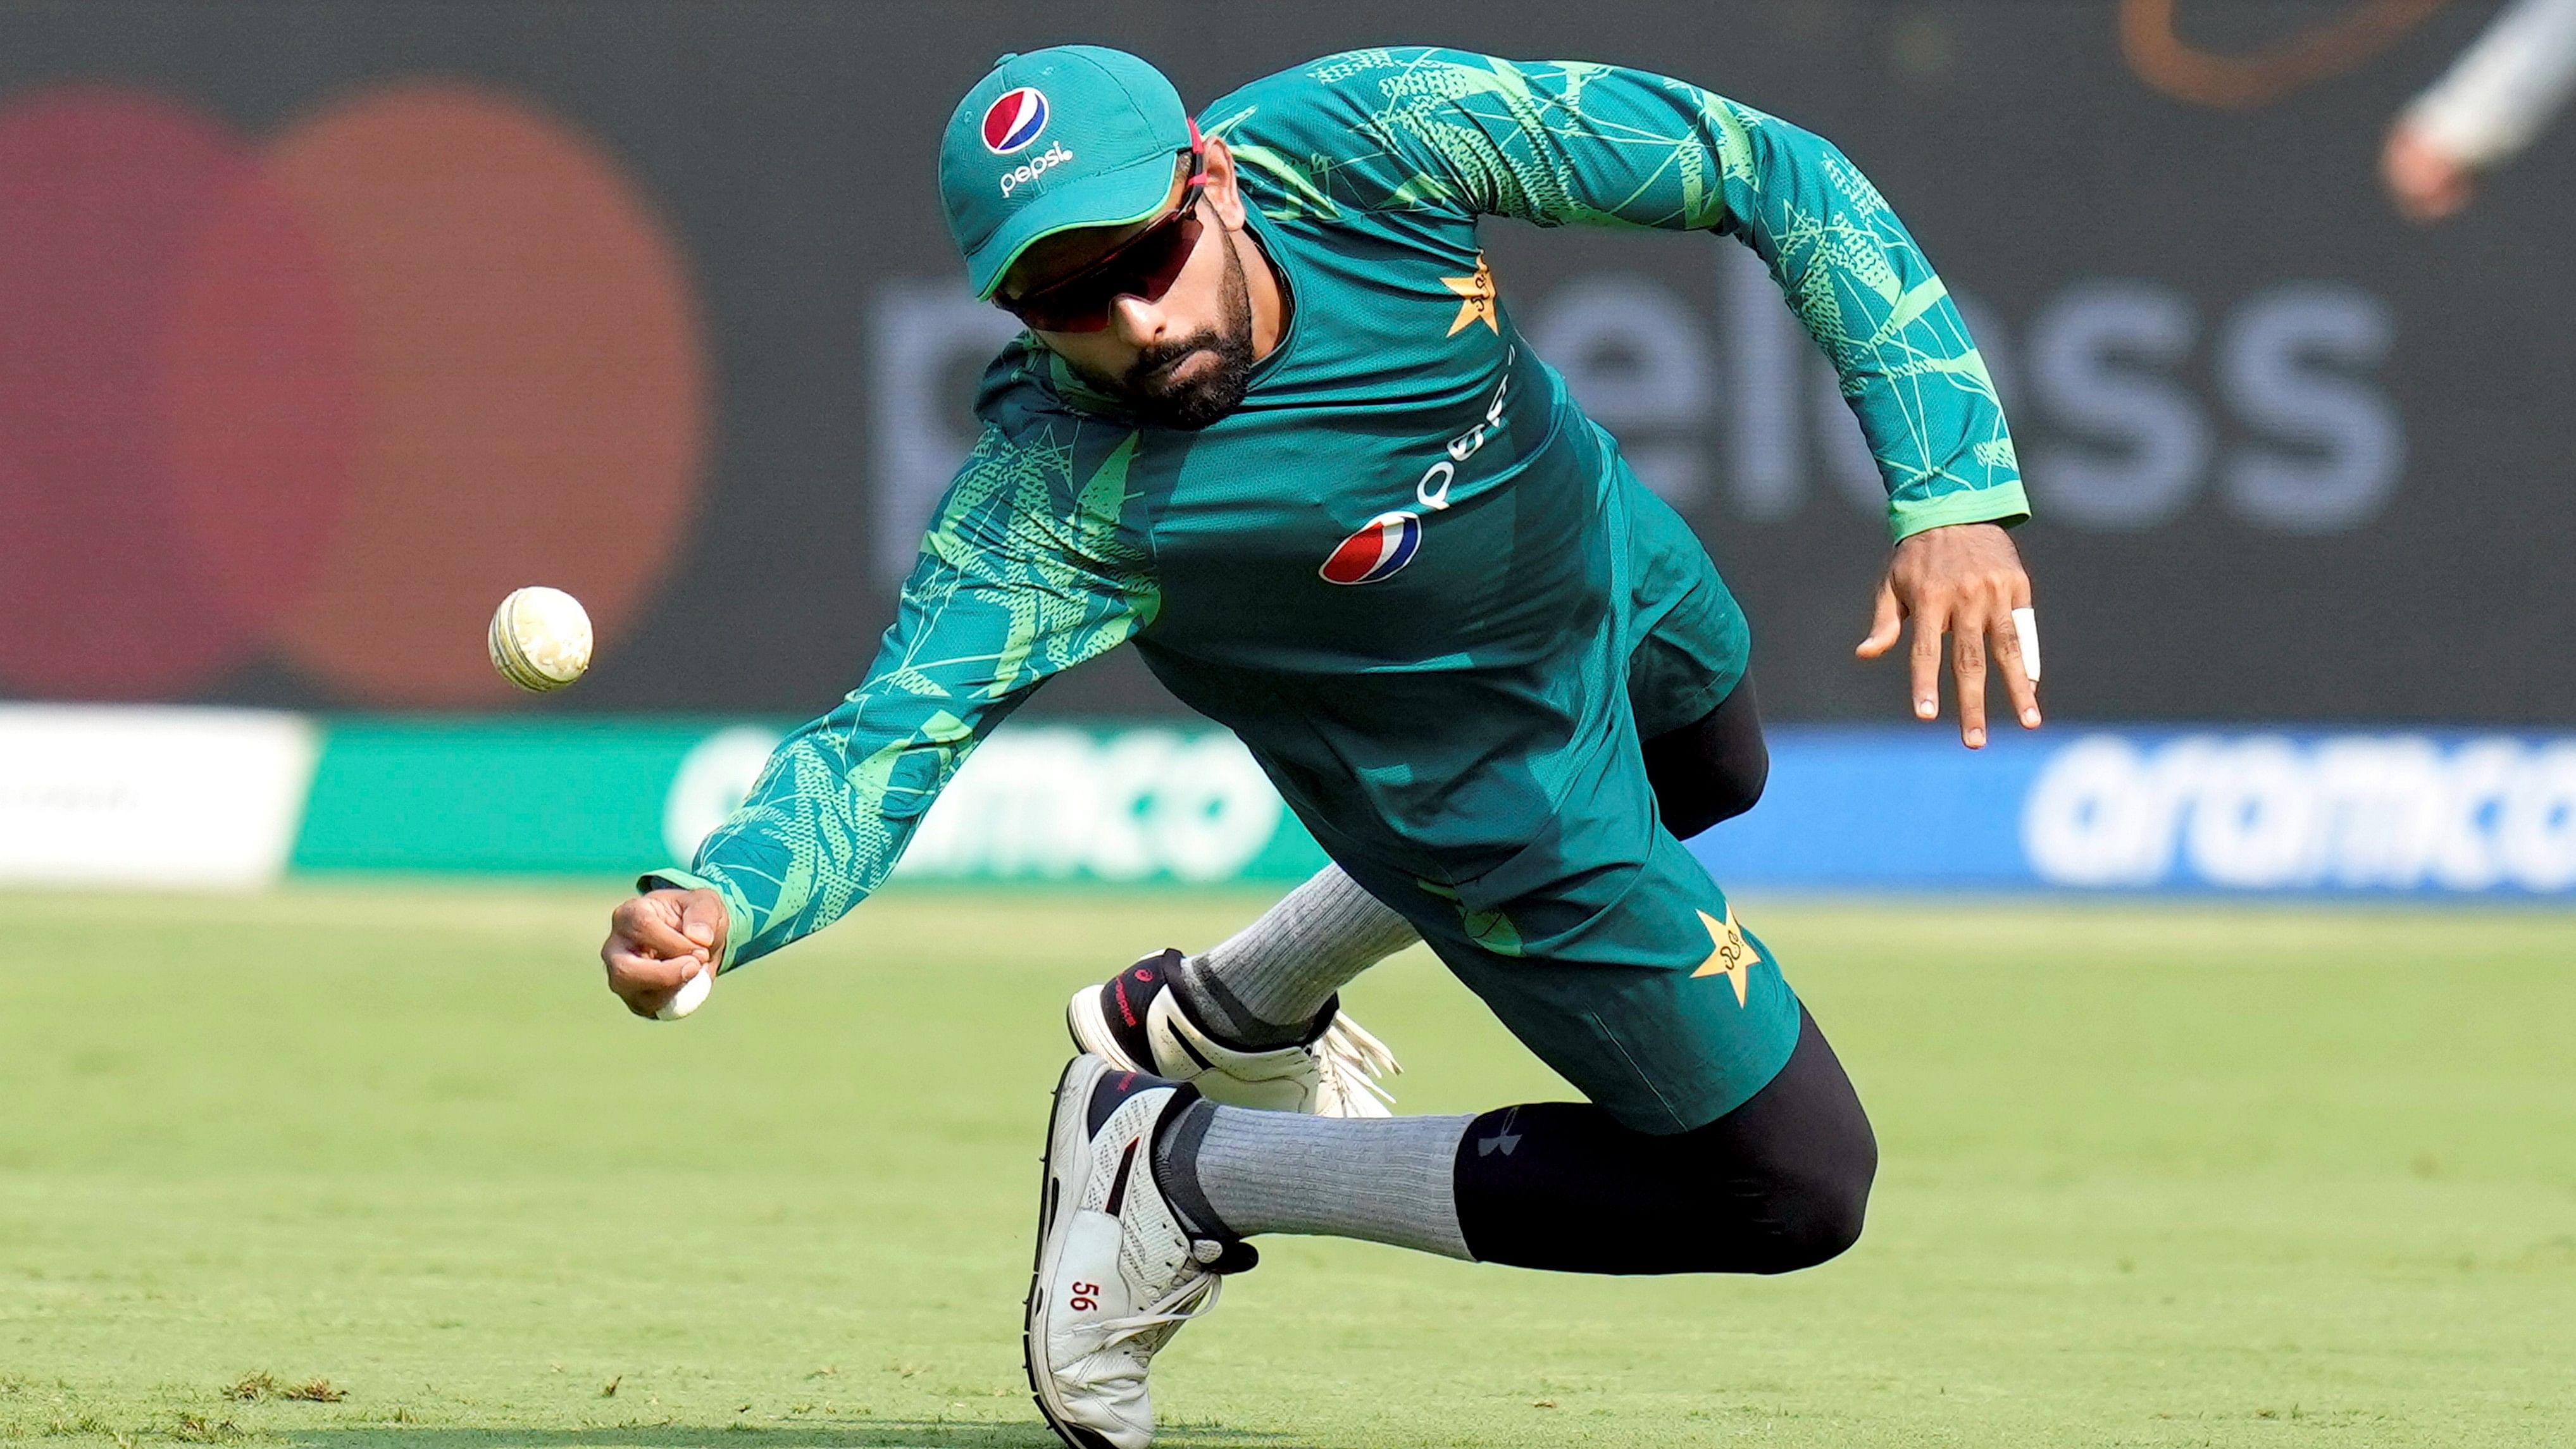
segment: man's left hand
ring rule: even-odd
[[[1942,639],[1947,633],[1957,689],[1962,743],[1974,750],[1986,743],[1986,676],[1989,655],[1997,662],[2014,712],[2025,729],[2035,729],[2043,722],[2013,611],[2031,605],[2031,585],[2012,540],[2000,524],[1976,523],[1934,528],[1910,536],[1897,545],[1878,593],[1871,632],[1855,651],[1863,659],[1879,658],[1897,643],[1905,619],[1914,624],[1909,657],[1914,714],[1925,721],[1937,718]]]

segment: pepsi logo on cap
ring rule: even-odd
[[[1049,117],[1049,105],[1042,92],[1033,87],[1019,87],[998,97],[985,112],[981,126],[982,138],[989,150],[998,155],[1012,154],[1032,144],[1045,130]]]
[[[1336,585],[1355,585],[1381,581],[1405,567],[1419,550],[1422,526],[1416,514],[1395,510],[1380,515],[1342,541],[1319,569],[1321,578]]]

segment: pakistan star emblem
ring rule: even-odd
[[[1500,333],[1495,290],[1489,266],[1479,251],[1475,273],[1469,277],[1444,277],[1440,279],[1445,287],[1463,299],[1458,312],[1447,334],[1453,336],[1474,322],[1481,321],[1493,332]]]
[[[1710,935],[1714,949],[1709,957],[1693,974],[1693,979],[1721,974],[1728,978],[1741,1007],[1747,1003],[1749,966],[1761,959],[1758,950],[1745,936],[1733,917],[1731,903],[1723,922],[1703,911],[1697,913]]]

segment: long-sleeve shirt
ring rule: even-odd
[[[2507,8],[2437,82],[2409,106],[2405,122],[2439,150],[2466,165],[2483,169],[2503,163],[2530,144],[2576,89],[2576,0],[2520,0]]]
[[[1633,792],[1607,798],[1605,761],[1635,745],[1621,699],[1628,558],[1615,448],[1519,336],[1476,241],[1478,217],[1722,232],[1758,252],[1838,374],[1886,482],[1891,533],[2027,516],[2012,443],[1988,373],[1941,282],[1878,191],[1841,152],[1811,133],[1677,79],[1585,62],[1517,62],[1443,49],[1399,48],[1342,53],[1254,82],[1207,107],[1200,124],[1234,153],[1257,241],[1287,293],[1290,322],[1235,413],[1196,433],[1140,423],[1024,335],[988,369],[976,407],[982,434],[939,507],[872,669],[839,706],[782,742],[740,810],[704,842],[693,866],[646,880],[716,888],[729,906],[728,968],[825,926],[882,883],[923,812],[975,744],[1050,676],[1132,640],[1179,699],[1235,731],[1329,852],[1465,899],[1545,833],[1564,871],[1638,823]]]

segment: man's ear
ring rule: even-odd
[[[1203,144],[1201,166],[1208,179],[1202,194],[1214,207],[1221,222],[1228,231],[1242,231],[1247,224],[1246,207],[1238,185],[1238,172],[1229,148],[1220,140],[1208,137]]]

